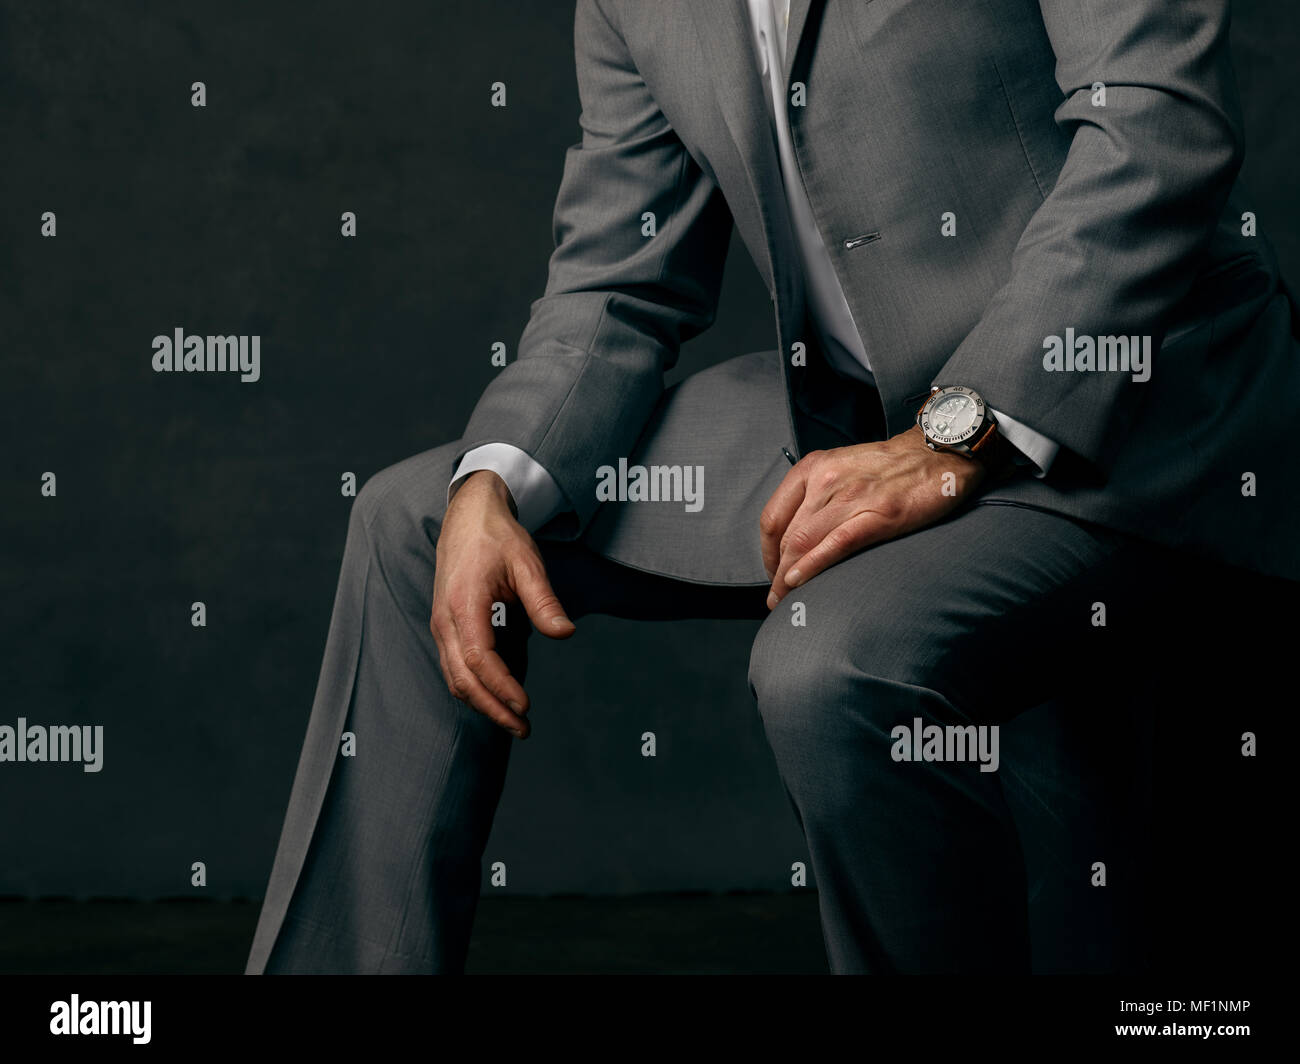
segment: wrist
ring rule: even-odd
[[[514,500],[504,479],[492,470],[482,469],[470,473],[453,487],[452,502],[466,495],[465,502],[474,502],[491,506],[499,505],[505,508],[513,518],[518,516]]]
[[[959,385],[941,386],[935,385],[916,414],[916,426],[925,444],[932,452],[956,455],[980,469],[983,475],[979,479],[995,485],[1020,473],[1024,457],[1017,447],[1003,434],[997,419],[980,394],[974,388]]]
[[[932,449],[920,428],[914,425],[902,433],[900,437],[908,442],[909,447],[921,454],[941,476],[951,475],[958,498],[964,498],[980,490],[990,478],[988,468],[977,459],[959,453]]]

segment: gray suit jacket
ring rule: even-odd
[[[1046,480],[1023,478],[980,500],[1043,508],[1256,569],[1300,580],[1296,493],[1289,477],[1290,405],[1300,394],[1297,312],[1266,238],[1242,234],[1250,200],[1236,182],[1243,141],[1223,0],[792,0],[786,78],[804,97],[788,111],[806,191],[872,362],[890,435],[905,429],[932,383],[972,385],[990,403],[1061,444],[1061,454]],[[797,342],[814,347],[786,234],[781,175],[742,0],[578,0],[575,32],[582,138],[568,150],[554,216],[555,243],[545,294],[535,302],[515,360],[491,384],[471,414],[460,452],[493,440],[517,445],[551,471],[573,509],[540,534],[584,540],[607,555],[644,569],[711,583],[764,583],[756,526],[759,510],[788,468],[779,448],[807,451],[818,421],[853,439],[831,388],[790,357]],[[662,380],[685,341],[712,323],[733,223],[772,292],[777,350],[730,361],[665,392]],[[595,469],[619,461],[705,466],[705,507],[686,515],[678,503],[598,503]],[[1149,382],[1121,372],[1048,372],[1043,342],[1070,329],[1078,336],[1151,336],[1156,358]],[[656,215],[656,235],[642,235],[645,211]],[[942,234],[945,213],[955,215],[956,237]]]

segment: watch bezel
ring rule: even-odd
[[[917,423],[931,448],[966,449],[971,441],[978,439],[985,429],[989,419],[986,405],[982,397],[975,389],[963,386],[936,387],[922,406],[917,416]],[[972,398],[976,405],[976,417],[967,430],[957,434],[940,434],[931,430],[930,417],[935,405],[943,399],[954,394],[961,394]]]

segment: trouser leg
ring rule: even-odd
[[[931,727],[998,725],[1062,689],[1081,660],[1096,668],[1105,631],[1092,624],[1097,601],[1118,612],[1137,605],[1135,571],[1155,562],[1152,548],[1039,511],[1014,506],[980,505],[947,522],[866,551],[822,573],[792,593],[761,626],[751,657],[750,682],[774,753],[809,846],[830,963],[835,972],[1027,971],[1030,957],[1023,862],[997,771],[981,771],[979,760],[899,760],[901,738]],[[805,624],[796,624],[795,602],[801,603]]]
[[[354,502],[331,625],[309,727],[249,968],[274,972],[388,972],[457,970],[463,963],[479,887],[479,862],[503,783],[509,752],[509,736],[448,694],[429,627],[434,574],[434,553],[455,446],[449,444],[396,464],[368,480]],[[503,657],[524,670],[522,626],[514,615],[501,637]]]
[[[451,696],[443,680],[429,624],[436,544],[455,444],[399,462],[367,482],[354,503],[331,627],[310,724],[248,968],[249,972],[452,972],[462,970],[481,883],[481,859],[501,793],[512,739],[505,731]],[[552,585],[572,618],[594,611],[635,618],[761,616],[764,589],[684,584],[614,564],[577,544],[541,543]],[[506,627],[495,629],[501,654],[517,677],[525,676],[529,624],[521,608],[511,604]],[[345,739],[355,745],[346,757]]]

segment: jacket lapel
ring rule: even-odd
[[[752,209],[761,226],[766,260],[757,264],[772,290],[775,307],[779,356],[785,381],[791,445],[801,452],[792,401],[801,390],[800,379],[792,379],[791,343],[803,339],[805,307],[802,281],[794,260],[794,239],[790,229],[777,145],[772,125],[768,86],[761,80],[746,0],[686,0],[694,19],[702,51],[709,66],[717,101],[744,170],[752,198]],[[791,0],[783,79],[788,100],[789,80],[813,0]]]
[[[744,168],[763,231],[768,261],[760,264],[778,302],[785,298],[784,307],[793,308],[792,291],[782,291],[781,270],[788,234],[778,227],[789,225],[783,202],[784,192],[777,147],[771,123],[771,105],[766,84],[760,79],[746,0],[687,0],[712,77],[717,101]],[[788,36],[783,75],[787,99],[790,75],[813,0],[791,0]]]
[[[815,0],[790,0],[788,35],[783,74],[783,79],[788,100],[792,70],[802,36],[808,20],[809,12]]]
[[[783,190],[776,145],[764,95],[766,88],[760,79],[745,0],[686,0],[696,24],[699,41],[713,80],[715,97],[736,148],[753,198],[753,207],[763,229],[766,261],[758,264],[779,301],[779,236],[773,229],[778,220],[772,208],[781,201]]]

